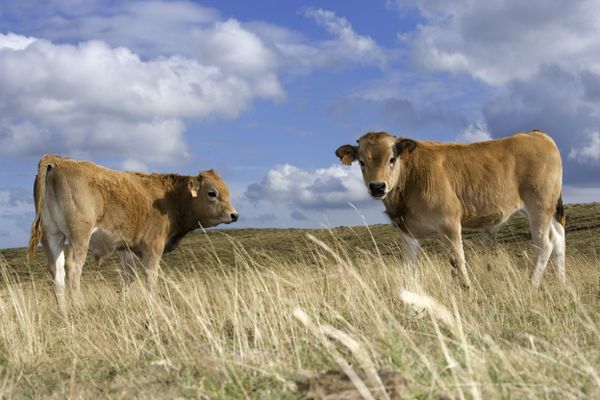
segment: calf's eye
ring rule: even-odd
[[[212,198],[216,198],[217,196],[216,192],[212,191],[210,191],[209,193],[208,191],[208,196]]]
[[[394,164],[395,160],[395,159],[396,158],[392,157],[389,162],[390,164]]]
[[[364,167],[364,165],[365,165],[363,161],[359,161],[359,165],[362,167]]]

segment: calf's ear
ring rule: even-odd
[[[197,177],[193,177],[189,180],[188,184],[188,188],[192,197],[197,197],[202,183],[202,176],[200,175]]]
[[[343,145],[336,150],[336,156],[340,158],[341,162],[346,165],[351,165],[352,162],[356,160],[357,156],[358,147],[350,145]]]
[[[415,148],[417,144],[414,140],[406,138],[400,138],[396,140],[394,147],[396,157],[406,158]]]

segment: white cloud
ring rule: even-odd
[[[460,141],[469,143],[488,140],[492,139],[492,138],[484,122],[470,123],[468,126],[457,138]]]
[[[183,134],[185,128],[184,119],[214,117],[235,117],[257,98],[279,99],[283,93],[275,75],[260,73],[235,74],[213,65],[203,65],[196,60],[179,56],[163,57],[145,61],[127,48],[112,48],[103,42],[95,41],[84,42],[78,45],[55,44],[48,41],[0,34],[0,107],[0,142],[4,145],[0,151],[9,154],[40,154],[40,148],[57,149],[61,152],[91,154],[116,153],[123,157],[145,162],[172,163],[187,157]]]
[[[0,52],[2,51],[17,50],[21,50],[25,48],[36,40],[36,38],[23,36],[12,33],[9,33],[5,35],[0,34]]]
[[[304,210],[321,210],[346,208],[350,202],[356,205],[372,204],[362,179],[360,169],[356,164],[350,167],[334,165],[327,168],[322,168],[312,171],[308,171],[289,164],[285,164],[269,170],[262,181],[248,186],[245,194],[246,198],[253,202],[265,201],[275,203],[284,203],[288,205],[290,210],[297,208]]]
[[[330,53],[336,54],[341,61],[345,58],[352,61],[383,66],[386,62],[386,56],[384,52],[371,37],[357,34],[347,19],[342,17],[338,17],[334,12],[322,9],[313,9],[311,8],[305,11],[306,16],[313,19],[330,33],[337,38],[332,41],[322,43],[322,48]]]
[[[240,214],[239,227],[254,226],[283,227],[310,227],[363,225],[363,216],[369,224],[390,222],[384,213],[383,203],[370,198],[363,182],[360,169],[356,164],[350,167],[338,165],[311,170],[285,164],[269,170],[261,181],[247,186],[245,192],[239,188],[231,192],[244,195],[233,196],[232,200]],[[347,203],[351,203],[359,209],[358,213]]]
[[[234,72],[243,76],[256,78],[258,74],[273,74],[277,66],[276,55],[258,36],[235,19],[222,20],[217,10],[186,1],[136,1],[108,6],[102,13],[78,16],[76,24],[70,19],[47,19],[41,30],[46,38],[61,40],[92,40],[99,39],[113,46],[121,46],[126,47],[146,58],[177,55],[194,59],[202,64],[216,66],[223,71]]]
[[[187,1],[133,1],[107,5],[101,10],[91,11],[84,9],[75,18],[45,18],[36,25],[41,36],[51,39],[70,41],[100,39],[114,46],[124,46],[145,57],[154,57],[178,54],[240,74],[271,74],[275,72],[287,74],[304,73],[320,68],[343,68],[352,64],[384,66],[387,61],[388,51],[382,48],[370,37],[356,33],[347,19],[337,16],[333,12],[321,9],[308,9],[303,15],[312,19],[333,36],[330,40],[312,41],[301,34],[280,26],[261,21],[241,22],[232,18],[224,20],[217,10]]]
[[[600,161],[600,132],[596,131],[588,132],[587,137],[589,141],[582,146],[577,148],[571,148],[568,157],[583,163],[598,164]]]
[[[310,41],[304,36],[296,32],[271,24],[263,22],[252,22],[243,25],[259,35],[277,54],[282,72],[290,75],[306,73],[322,68],[341,69],[356,65],[376,66],[383,69],[388,62],[392,52],[378,45],[375,40],[368,36],[357,33],[346,18],[340,17],[331,11],[320,9],[307,9],[303,15],[313,20],[330,34],[333,38],[319,41]]]
[[[455,0],[450,2],[435,1],[413,2],[427,21],[409,38],[415,59],[421,64],[429,68],[455,72],[465,72],[489,84],[502,84],[514,79],[526,79],[532,76],[544,65],[555,64],[565,68],[578,68],[582,66],[600,66],[600,6],[597,0],[570,1],[560,0],[550,4],[544,0],[524,1],[516,0],[493,0],[489,1]]]

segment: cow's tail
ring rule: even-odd
[[[54,166],[51,161],[51,157],[45,155],[40,160],[38,167],[38,172],[35,179],[33,191],[36,215],[32,225],[28,248],[28,258],[33,257],[37,246],[40,242],[43,236],[42,225],[42,213],[45,194],[46,178],[47,172],[49,172]]]
[[[564,228],[565,226],[566,220],[562,196],[562,191],[557,201],[555,215],[554,213],[554,217],[558,223],[559,222]]]

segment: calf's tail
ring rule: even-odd
[[[563,227],[565,227],[566,221],[565,213],[564,209],[562,196],[562,192],[561,192],[556,205],[556,210],[554,216],[554,217],[558,223],[559,222]]]
[[[40,160],[38,166],[38,172],[35,179],[33,191],[36,215],[32,225],[28,248],[28,258],[33,257],[37,246],[40,242],[43,236],[42,223],[42,213],[45,194],[46,178],[47,173],[54,168],[54,166],[51,161],[52,156],[45,155]]]

